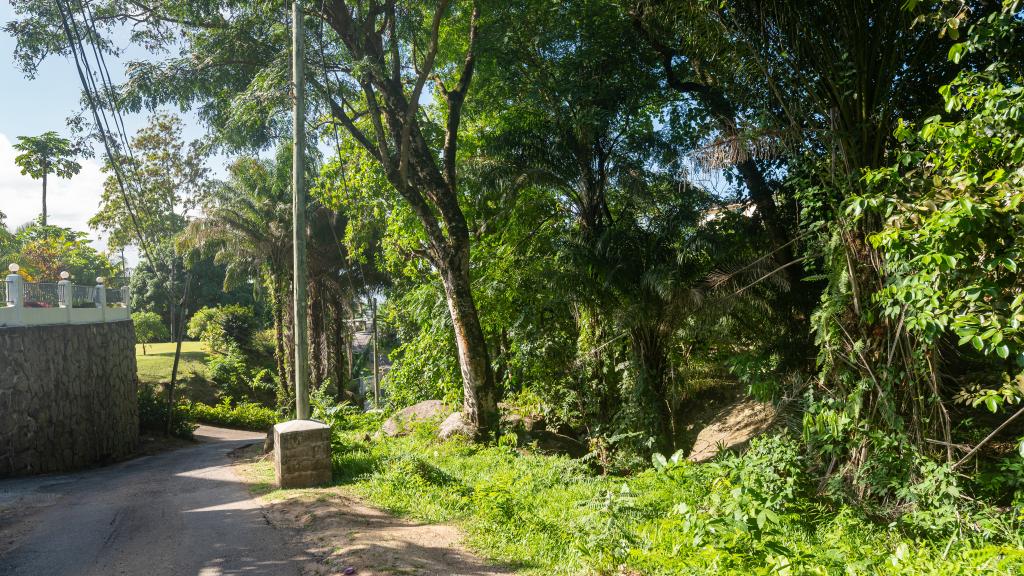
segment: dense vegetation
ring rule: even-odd
[[[466,530],[471,547],[489,558],[512,565],[524,574],[553,575],[590,573],[625,575],[726,574],[1017,574],[1024,566],[1021,534],[1000,544],[986,543],[992,531],[1001,532],[1018,520],[997,513],[977,514],[975,531],[961,538],[944,539],[932,516],[910,514],[889,526],[880,525],[857,508],[814,496],[816,481],[806,472],[799,442],[784,435],[761,437],[742,455],[728,454],[709,464],[695,465],[679,457],[654,459],[654,466],[626,478],[595,475],[584,461],[517,450],[507,443],[485,446],[458,438],[438,444],[435,422],[423,423],[410,436],[366,441],[366,434],[379,428],[381,417],[344,408],[324,418],[335,426],[335,483],[393,512],[425,522],[455,523]],[[271,461],[257,466],[271,468]]]
[[[544,573],[865,572],[1019,571],[1024,483],[1024,284],[1019,270],[1024,233],[1024,16],[1020,0],[826,1],[814,5],[782,0],[516,0],[355,0],[306,5],[307,89],[310,95],[309,325],[296,327],[291,306],[288,2],[132,0],[80,1],[94,41],[111,52],[125,30],[154,57],[133,63],[114,100],[121,111],[191,108],[209,126],[208,143],[184,143],[177,119],[161,112],[131,141],[138,153],[111,161],[130,175],[145,214],[134,214],[114,173],[93,225],[144,254],[132,281],[138,308],[159,313],[173,339],[188,333],[206,343],[218,398],[248,399],[287,413],[293,402],[293,334],[309,331],[311,376],[320,416],[338,415],[342,401],[359,401],[367,354],[354,348],[353,321],[377,301],[392,366],[383,382],[389,411],[432,397],[457,404],[477,441],[434,444],[425,434],[373,443],[340,433],[337,471],[379,503],[429,519],[463,519],[481,547]],[[738,393],[778,406],[775,434],[705,467],[682,462],[702,413]],[[14,0],[16,59],[29,75],[49,55],[68,55],[61,12],[44,0]],[[548,431],[584,445],[591,454],[580,462],[521,454],[506,423],[510,414],[543,422]],[[237,154],[220,182],[203,165],[209,148]],[[0,235],[0,248],[31,241],[23,232]],[[167,401],[177,404],[171,375]]]

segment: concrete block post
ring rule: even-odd
[[[129,314],[131,314],[130,297],[130,288],[126,285],[121,288],[122,301],[124,306]]]
[[[64,310],[66,323],[70,324],[73,306],[73,285],[68,279],[69,275],[68,272],[61,272],[61,279],[58,283],[58,297],[59,307]]]
[[[331,448],[331,428],[323,423],[311,420],[293,420],[274,425],[274,454],[276,482],[280,488],[303,488],[326,484],[332,480]]]

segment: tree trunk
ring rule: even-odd
[[[42,224],[45,228],[48,222],[47,213],[47,175],[44,170],[42,181]]]
[[[181,353],[181,349],[184,333],[183,327],[184,323],[184,317],[187,312],[188,301],[191,282],[191,272],[187,275],[181,306],[181,320],[177,323],[178,331],[175,335],[175,352],[173,360],[170,380],[167,390],[167,407],[166,434],[171,435],[174,424],[174,415],[176,403],[175,396],[175,390],[177,382],[177,377]]]
[[[323,345],[323,321],[320,291],[315,283],[311,281],[307,305],[307,324],[309,348],[309,381],[312,389],[321,389],[326,371],[324,364],[325,356]]]
[[[497,431],[498,421],[497,395],[486,342],[472,294],[469,273],[467,248],[441,271],[446,297],[454,327],[460,368],[464,386],[463,413],[468,423],[476,428],[478,438],[492,438]]]
[[[347,342],[344,319],[344,311],[341,305],[337,303],[331,307],[331,326],[332,376],[335,386],[335,396],[338,401],[344,400],[349,384],[349,379],[346,374],[346,366],[349,362],[349,350]]]
[[[273,280],[272,287],[274,293],[272,299],[275,340],[275,358],[279,381],[278,398],[279,405],[283,405],[282,400],[283,392],[288,389],[289,383],[284,340],[284,328],[283,306],[281,295],[280,283]]]
[[[676,435],[672,400],[669,396],[666,377],[668,364],[664,340],[656,328],[641,326],[631,330],[631,346],[642,396],[647,399],[655,417],[654,430],[659,449],[666,455],[671,454],[675,449]]]

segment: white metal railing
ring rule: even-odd
[[[0,303],[0,327],[63,324],[86,324],[130,320],[130,293],[127,285],[118,289],[107,287],[103,278],[97,278],[96,286],[82,286],[71,284],[68,272],[62,272],[60,281],[56,283],[38,283],[26,282],[23,277],[17,274],[19,267],[11,263],[0,294],[4,295]]]

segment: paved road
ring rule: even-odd
[[[202,444],[76,474],[0,481],[0,554],[0,576],[106,576],[125,575],[154,576],[299,575],[307,557],[288,542],[287,534],[269,525],[257,504],[230,469],[227,453],[252,441],[262,441],[262,435],[202,427],[199,432]]]

